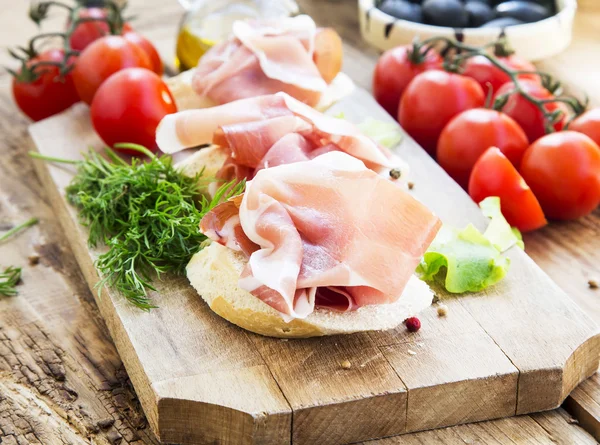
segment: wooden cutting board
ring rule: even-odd
[[[131,306],[108,287],[99,296],[94,286],[99,279],[93,265],[97,253],[88,249],[86,230],[78,224],[76,211],[65,202],[64,189],[74,173],[73,167],[37,162],[37,167],[75,254],[129,374],[154,433],[164,442],[187,444],[332,444],[347,443],[429,429],[558,408],[571,390],[598,368],[600,352],[600,332],[574,302],[519,249],[510,249],[511,267],[507,279],[485,292],[455,297],[435,289],[449,309],[447,317],[438,317],[434,306],[420,315],[423,326],[418,333],[408,333],[403,326],[391,331],[289,341],[262,337],[239,329],[214,314],[182,277],[164,277],[153,300],[161,307],[146,313]],[[397,151],[410,164],[415,186],[412,193],[435,211],[445,223],[461,227],[471,222],[483,229],[486,220],[465,192],[449,178],[419,146],[406,136]],[[88,108],[80,104],[62,114],[30,126],[30,132],[37,150],[46,155],[76,159],[91,146],[98,149],[102,145],[90,126]],[[331,108],[331,115],[343,111],[348,119],[359,122],[368,117],[391,120],[366,91],[357,90],[353,95]],[[343,360],[351,363],[349,370],[340,366]]]

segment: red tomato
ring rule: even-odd
[[[33,120],[38,121],[58,113],[68,108],[80,100],[73,82],[73,78],[71,73],[61,78],[58,67],[52,66],[39,66],[34,72],[41,73],[35,81],[30,82],[13,78],[12,83],[12,90],[15,101],[24,114]],[[28,64],[31,68],[33,64],[40,62],[62,62],[64,58],[64,51],[57,49],[50,49],[33,58]]]
[[[462,112],[453,118],[446,126],[440,136],[437,146],[437,159],[439,163],[453,179],[466,189],[469,183],[469,177],[473,167],[481,155],[490,147],[498,147],[517,168],[525,151],[529,145],[526,135],[516,122],[506,114],[483,108],[477,108]]]
[[[490,196],[498,196],[500,200],[502,213],[511,225],[524,232],[534,230],[544,226],[547,222],[541,207],[534,194],[510,161],[497,147],[491,147],[480,157],[473,168],[469,183],[468,190],[472,199],[478,203]]]
[[[69,42],[72,49],[81,51],[94,41],[106,35],[110,34],[109,26],[106,22],[98,21],[91,21],[78,24],[71,35]],[[79,10],[79,18],[86,18],[105,19],[107,15],[106,11],[102,8],[92,7],[90,8],[84,8]]]
[[[120,36],[109,35],[97,40],[92,43],[81,53],[73,71],[73,77],[79,97],[86,103],[91,104],[94,95],[102,83],[115,72],[131,67],[152,68],[151,62],[146,54],[139,46]]]
[[[442,59],[440,55],[432,49],[425,54],[416,55],[413,50],[413,45],[407,45],[394,48],[385,52],[379,59],[375,69],[373,80],[373,93],[376,100],[387,112],[393,116],[397,115],[400,100],[404,91],[412,79],[417,75],[427,70],[437,69],[441,69],[442,65]]]
[[[152,69],[158,76],[162,75],[164,70],[162,61],[158,52],[154,46],[149,40],[137,33],[132,31],[127,31],[123,35],[126,39],[142,48],[147,55],[151,63]]]
[[[78,24],[71,35],[69,42],[72,49],[80,51],[84,50],[89,44],[102,37],[110,34],[110,31],[108,23],[98,20],[100,21],[91,21]],[[105,9],[96,7],[92,7],[88,8],[79,9],[79,18],[85,18],[104,19],[107,17],[107,13]],[[128,23],[123,24],[123,34],[132,30],[132,26]]]
[[[510,116],[522,127],[531,143],[546,134],[543,115],[537,106],[533,104],[520,94],[514,91],[515,88],[514,83],[510,82],[503,85],[496,93],[495,99],[505,94],[509,94],[508,100],[502,110],[502,111]],[[523,80],[519,82],[523,90],[528,94],[537,99],[550,99],[554,97],[551,93],[537,82],[530,80]],[[561,130],[564,126],[566,116],[569,110],[566,105],[560,102],[552,102],[544,105],[547,111],[561,110],[564,116],[553,126],[557,131]]]
[[[582,133],[590,137],[594,142],[600,146],[600,108],[596,108],[586,112],[572,121],[569,125],[568,129],[577,132]]]
[[[484,106],[485,96],[482,89],[477,82],[470,78],[456,74],[435,70],[430,70],[416,76],[406,89],[400,103],[398,114],[398,121],[407,133],[411,136],[431,155],[435,155],[438,138],[446,124],[456,115],[463,111]]]
[[[142,145],[153,151],[157,150],[155,139],[156,129],[163,116],[178,111],[175,102],[165,82],[156,74],[148,69],[138,68],[128,68],[112,75],[99,87],[91,106],[91,120],[96,131],[106,144],[110,146],[120,142],[129,142]]]
[[[466,60],[462,74],[476,80],[488,95],[489,89],[491,86],[493,95],[503,85],[511,81],[510,76],[497,67],[484,56],[476,56]],[[516,71],[536,71],[536,67],[530,62],[513,55],[506,57],[497,57],[497,60],[507,68]],[[520,74],[518,79],[528,79],[539,82],[540,80],[539,76],[534,74]]]
[[[529,185],[538,199],[547,217],[551,219],[565,220],[578,218],[586,215],[593,211],[600,203],[600,147],[586,135],[572,131],[562,131],[555,133],[549,134],[539,139],[526,151],[522,161],[520,172],[523,178]]]

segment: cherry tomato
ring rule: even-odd
[[[543,115],[537,106],[533,104],[520,94],[514,91],[515,89],[514,83],[510,82],[503,85],[496,93],[495,98],[508,93],[508,99],[502,111],[510,116],[522,127],[531,143],[546,134]],[[518,82],[526,93],[537,99],[552,99],[554,96],[547,90],[537,82],[530,80],[523,80]],[[561,110],[563,115],[559,121],[555,123],[554,128],[558,131],[564,127],[565,119],[568,113],[568,109],[566,105],[560,102],[552,102],[544,105],[545,109],[550,112]]]
[[[155,132],[160,121],[166,115],[178,111],[175,102],[165,82],[155,73],[150,70],[142,68],[129,68],[120,71],[109,77],[98,89],[91,106],[91,120],[96,131],[106,144],[112,147],[115,143],[128,142],[142,145],[156,152]]]
[[[484,56],[476,56],[466,60],[462,74],[468,77],[475,79],[483,89],[487,96],[491,87],[493,95],[503,85],[511,81],[511,77],[492,63],[489,59]],[[530,62],[513,55],[506,57],[497,57],[497,60],[507,68],[516,71],[536,71],[536,67]],[[535,74],[519,74],[518,79],[527,79],[539,82],[540,80],[539,76]]]
[[[58,113],[68,108],[80,100],[74,85],[71,72],[64,77],[60,77],[59,68],[54,66],[39,66],[35,70],[40,76],[32,82],[28,82],[27,79],[13,78],[12,83],[12,90],[15,101],[24,114],[33,120],[38,121]],[[29,67],[40,62],[62,62],[64,58],[64,51],[57,49],[50,49],[40,54],[28,62]],[[22,70],[18,75],[23,75]]]
[[[586,135],[572,131],[561,131],[544,136],[531,145],[523,157],[520,172],[523,178],[529,185],[535,194],[548,218],[562,220],[575,219],[586,215],[593,211],[600,203],[600,147]]]
[[[158,52],[154,46],[149,40],[137,33],[133,31],[129,31],[122,34],[126,39],[131,42],[138,45],[147,55],[150,61],[152,69],[158,76],[162,75],[164,70],[163,63]]]
[[[431,155],[435,155],[438,138],[446,124],[455,116],[461,112],[470,109],[484,106],[485,96],[481,87],[475,80],[461,75],[431,69],[416,76],[406,89],[401,99],[398,114],[398,121],[407,133],[411,136]]]
[[[600,108],[596,108],[586,112],[572,121],[569,125],[568,129],[574,131],[585,134],[591,138],[594,142],[600,146]]]
[[[110,35],[97,40],[92,43],[81,53],[73,71],[73,77],[79,97],[86,103],[91,104],[94,95],[102,83],[109,77],[116,72],[129,67],[138,67],[151,69],[152,65],[146,53],[137,45],[123,37]]]
[[[513,119],[503,113],[483,108],[477,108],[462,112],[453,118],[446,126],[440,136],[437,147],[437,159],[439,163],[453,179],[466,189],[469,183],[469,177],[473,167],[481,155],[489,148],[493,146],[498,147],[515,166],[519,165],[522,157],[529,144],[525,133]]]
[[[431,50],[424,54],[415,54],[412,44],[394,48],[387,51],[380,57],[376,66],[373,79],[373,93],[376,100],[387,112],[393,116],[397,115],[400,100],[404,91],[412,79],[419,74],[425,71],[435,69],[441,69],[442,65],[442,57],[436,52]]]
[[[496,147],[491,147],[477,160],[470,177],[468,189],[471,198],[478,203],[490,196],[498,196],[500,200],[502,213],[510,224],[523,232],[534,230],[544,226],[547,222],[539,202],[530,188],[506,156]]]
[[[69,41],[71,48],[78,51],[82,51],[94,41],[102,37],[110,34],[109,24],[104,21],[100,21],[107,18],[107,12],[105,9],[97,7],[91,7],[87,8],[83,8],[79,10],[79,18],[89,19],[87,18],[100,19],[97,21],[91,21],[79,23],[75,28],[70,37]],[[132,30],[132,26],[128,23],[123,24],[123,34]]]

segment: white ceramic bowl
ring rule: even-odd
[[[399,45],[411,43],[417,35],[421,40],[436,36],[441,36],[453,38],[461,34],[465,44],[482,45],[496,40],[502,32],[502,28],[469,28],[459,29],[422,24],[395,18],[383,12],[375,7],[375,0],[359,0],[359,17],[361,32],[364,39],[374,46],[382,50],[386,50]],[[573,22],[577,6],[576,0],[557,0],[557,14],[549,18],[533,23],[511,26],[503,29],[511,46],[518,55],[532,61],[540,60],[554,55],[566,49],[571,42]]]

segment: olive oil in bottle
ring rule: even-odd
[[[183,18],[178,32],[176,52],[176,63],[181,71],[195,67],[200,59],[211,47],[227,38],[231,32],[233,23],[238,20],[257,18],[273,18],[298,14],[298,5],[292,0],[179,0],[187,11]]]

